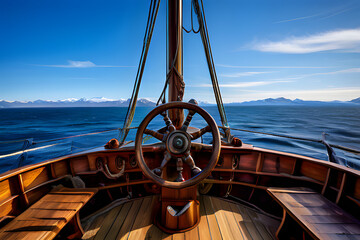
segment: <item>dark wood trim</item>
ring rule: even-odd
[[[54,164],[52,163],[51,162],[50,167],[51,176],[54,180],[54,178],[57,178],[56,173],[54,168]]]
[[[29,200],[25,192],[25,188],[24,186],[22,174],[18,174],[20,175],[17,175],[17,178],[19,190],[20,191],[19,194],[19,198],[21,203],[20,203],[25,210],[29,205]]]
[[[103,190],[105,189],[121,187],[126,186],[142,184],[149,183],[153,183],[153,181],[149,180],[140,180],[142,181],[136,180],[138,181],[132,181],[126,182],[115,184],[110,184],[105,186],[99,187],[98,188],[99,190]]]
[[[31,188],[23,192],[26,194],[28,194],[28,193],[42,187],[50,184],[61,180],[67,177],[69,175],[64,175],[60,177],[57,177],[59,178],[49,180],[37,185],[37,186]]]
[[[230,184],[246,186],[259,189],[266,190],[267,188],[267,187],[259,185],[252,184],[243,182],[230,181],[224,180],[216,180],[210,179],[206,179],[202,181],[202,183],[206,183],[221,184]]]
[[[277,239],[279,239],[279,235],[284,225],[286,220],[287,220],[287,213],[285,209],[283,209],[283,216],[280,224],[277,230],[275,235]]]
[[[346,199],[347,198],[352,201],[360,207],[360,202],[357,198],[356,200],[355,198],[348,195],[346,195]]]
[[[261,153],[260,152],[257,159],[256,168],[256,172],[262,172],[264,161],[264,155]]]
[[[337,195],[336,202],[334,203],[338,204],[341,199],[342,196],[344,191],[344,187],[346,182],[346,178],[347,176],[345,172],[343,174],[341,183],[340,188]]]
[[[14,200],[20,196],[18,195],[12,195],[12,196],[8,198],[0,203],[0,207],[1,207],[10,202]]]
[[[328,186],[331,173],[331,168],[328,168],[328,169],[325,181],[322,189],[321,194],[324,195]]]
[[[284,173],[279,173],[261,172],[257,172],[250,170],[242,170],[224,169],[220,169],[216,168],[212,171],[215,172],[231,172],[238,173],[251,174],[264,176],[268,176],[285,178],[289,178],[291,179],[304,181],[311,182],[316,184],[323,185],[323,182],[309,177],[303,176],[296,176]]]

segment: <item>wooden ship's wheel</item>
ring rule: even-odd
[[[221,146],[220,134],[215,121],[210,114],[200,107],[196,105],[194,100],[193,103],[175,102],[162,105],[152,110],[143,120],[138,129],[135,142],[135,152],[137,161],[145,176],[161,186],[160,211],[156,216],[155,221],[160,228],[167,232],[184,231],[188,230],[196,226],[199,221],[199,203],[197,200],[197,184],[208,176],[216,165],[219,158]],[[149,134],[162,141],[165,146],[164,157],[160,166],[150,169],[142,150],[143,134]],[[201,169],[197,167],[191,154],[192,142],[207,132],[211,132],[212,136],[212,149],[210,158],[205,168]],[[171,109],[188,109],[188,114],[183,124],[177,128],[174,126],[167,113]],[[207,126],[192,133],[187,132],[190,123],[193,117],[197,113],[206,121]],[[146,129],[150,122],[158,115],[162,115],[166,125],[161,131],[155,131]],[[175,162],[176,168],[175,174],[170,174],[165,169],[169,162]],[[183,175],[183,163],[186,163],[190,169],[189,177],[186,180]]]

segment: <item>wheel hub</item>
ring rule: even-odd
[[[177,130],[177,131],[172,132],[168,137],[166,142],[167,148],[170,154],[174,156],[177,156],[182,155],[188,151],[189,151],[191,144],[190,145],[191,141],[189,134],[186,133],[182,131]]]

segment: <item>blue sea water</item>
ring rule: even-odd
[[[17,167],[30,164],[97,147],[102,146],[110,139],[119,137],[119,131],[111,129],[122,128],[127,108],[105,107],[103,108],[35,108],[13,109],[0,109],[0,173]],[[360,106],[232,106],[225,108],[230,127],[234,128],[306,138],[320,139],[323,132],[327,134],[325,139],[330,143],[360,150]],[[232,131],[232,134],[238,137],[244,142],[259,147],[300,154],[323,160],[328,159],[324,144],[296,140],[240,131]],[[339,150],[334,148],[337,155],[345,159],[349,166],[360,169],[360,156]],[[137,108],[132,126],[138,126],[142,120],[152,108]],[[220,125],[220,118],[216,107],[204,107],[208,111]],[[155,119],[151,126],[154,130],[164,126],[162,119]],[[204,122],[195,117],[191,124],[196,127],[205,127]],[[89,133],[100,132],[107,130],[112,130],[103,133],[56,140],[56,139]],[[137,130],[131,130],[128,139],[134,139]]]

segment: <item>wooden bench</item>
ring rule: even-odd
[[[78,189],[68,188],[61,188],[47,194],[0,230],[0,239],[29,239],[33,240],[38,239],[53,239],[66,224],[71,224],[75,233],[70,236],[70,238],[82,237],[83,231],[79,219],[79,211],[97,191],[97,189],[83,188]]]
[[[346,212],[334,203],[330,201],[320,194],[310,189],[304,188],[268,188],[267,191],[283,208],[283,218],[280,226],[276,233],[276,237],[279,239],[288,239],[291,237],[305,239],[308,235],[315,239],[360,239],[360,222],[355,218]],[[303,230],[299,237],[299,233],[292,229],[290,222],[294,222],[293,220],[307,232],[307,236]]]

